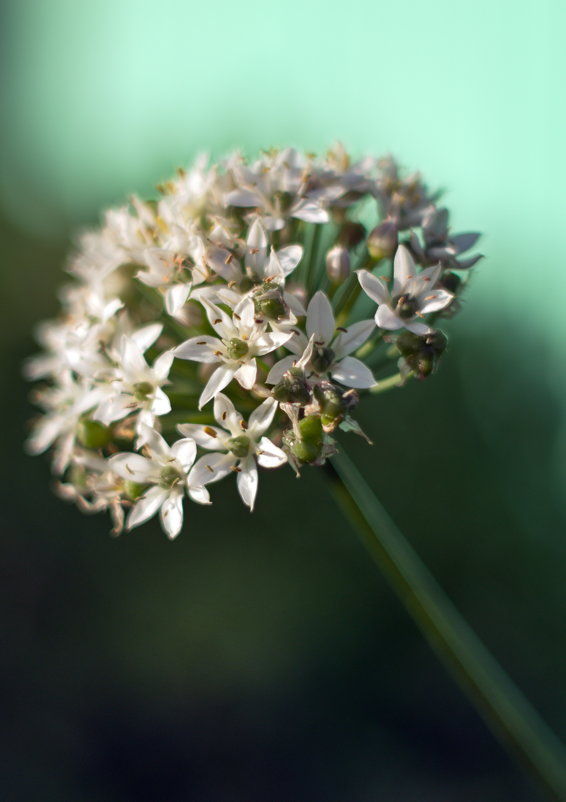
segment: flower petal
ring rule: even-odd
[[[277,251],[277,258],[285,276],[289,275],[297,266],[301,261],[303,254],[303,248],[299,245],[289,245]]]
[[[240,435],[242,430],[240,424],[241,416],[235,408],[231,400],[220,392],[216,397],[214,403],[214,416],[218,423],[231,433],[232,436]]]
[[[361,389],[366,389],[376,384],[376,381],[370,369],[362,362],[354,357],[347,356],[331,370],[331,375],[333,379],[346,386]]]
[[[287,455],[279,448],[272,443],[272,441],[265,437],[262,437],[259,443],[259,447],[257,451],[257,461],[262,467],[269,468],[278,468],[287,462]]]
[[[185,359],[205,363],[213,363],[219,361],[218,351],[224,351],[220,340],[214,337],[207,335],[193,337],[177,346],[174,350],[174,356],[181,359]]]
[[[251,390],[256,382],[257,374],[257,366],[255,360],[252,360],[241,365],[234,373],[234,377],[244,389]]]
[[[276,384],[281,380],[283,376],[294,364],[296,360],[296,356],[291,355],[285,357],[273,365],[266,378],[266,384]]]
[[[168,495],[168,491],[158,486],[154,486],[146,492],[142,498],[137,502],[131,510],[128,516],[126,529],[130,530],[134,527],[142,524],[154,515],[164,502]]]
[[[272,331],[261,335],[255,340],[253,347],[253,352],[258,356],[262,356],[275,350],[290,341],[293,336],[293,332],[287,331]]]
[[[186,473],[194,462],[196,455],[196,443],[194,439],[190,438],[185,438],[179,440],[174,443],[170,450],[172,455],[183,467]]]
[[[357,322],[348,327],[346,331],[340,333],[333,342],[332,347],[337,360],[353,352],[361,345],[365,342],[375,329],[375,319],[370,319]]]
[[[404,325],[408,330],[418,335],[424,335],[429,333],[432,331],[431,327],[417,320],[410,321],[406,321]]]
[[[226,433],[216,427],[208,426],[204,426],[200,424],[189,424],[181,424],[177,426],[177,430],[186,437],[193,439],[197,445],[208,450],[214,450],[219,448]],[[220,393],[216,398],[215,401],[220,397]]]
[[[446,307],[451,302],[454,297],[453,294],[443,289],[439,289],[431,292],[422,299],[420,309],[421,314],[427,314],[438,311]]]
[[[155,473],[155,469],[151,461],[139,454],[133,453],[122,453],[112,456],[108,461],[108,467],[115,473],[125,479],[142,484],[148,482]]]
[[[393,311],[390,307],[385,304],[383,304],[378,307],[375,317],[376,324],[382,329],[393,330],[406,327],[406,321],[401,320]]]
[[[254,457],[250,455],[240,462],[239,467],[239,471],[237,477],[237,485],[239,493],[244,503],[253,511],[255,500],[257,494],[258,480],[258,475],[257,468]]]
[[[323,342],[325,345],[329,343],[333,336],[335,331],[335,320],[332,308],[330,302],[324,292],[318,290],[309,303],[307,310],[306,330],[309,337],[314,334],[317,342]]]
[[[362,288],[367,295],[378,304],[384,304],[388,303],[390,299],[389,292],[382,280],[366,270],[358,270],[357,274],[359,282]]]
[[[216,369],[210,377],[199,399],[199,410],[211,399],[215,396],[230,383],[236,373],[236,369],[227,365],[223,364]]]
[[[183,493],[178,492],[171,492],[162,504],[160,512],[160,517],[162,525],[169,538],[173,539],[178,535],[182,528],[183,520]]]
[[[231,453],[214,453],[205,455],[196,462],[189,474],[188,481],[192,487],[200,487],[220,480],[231,472],[232,468],[236,465],[237,459]]]
[[[277,400],[273,398],[266,398],[251,414],[248,421],[248,433],[251,438],[255,440],[270,426],[276,411],[278,404]]]
[[[403,245],[399,245],[395,254],[394,263],[393,296],[400,295],[404,290],[410,278],[416,276],[416,268],[411,255],[407,248]]]

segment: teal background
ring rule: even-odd
[[[205,802],[272,800],[432,800],[534,800],[539,798],[453,686],[328,500],[322,473],[307,470],[299,484],[286,472],[263,476],[258,509],[252,518],[239,506],[233,488],[219,487],[213,510],[192,509],[185,533],[172,545],[152,525],[115,541],[102,518],[86,518],[49,495],[47,461],[22,457],[21,444],[30,409],[19,373],[21,360],[32,351],[31,326],[56,311],[56,289],[73,231],[96,222],[101,209],[134,191],[150,196],[154,185],[205,149],[217,157],[236,145],[251,154],[263,147],[290,144],[320,152],[339,138],[356,154],[393,152],[409,169],[420,169],[432,186],[444,186],[455,229],[484,231],[483,251],[460,317],[447,325],[452,344],[436,378],[365,403],[360,414],[376,445],[353,444],[352,451],[381,498],[458,606],[560,735],[566,736],[564,615],[566,418],[564,357],[566,276],[563,241],[565,204],[564,3],[557,2],[272,3],[90,2],[15,0],[2,5],[2,169],[1,184],[3,328],[1,346],[7,380],[1,399],[8,470],[2,544],[2,627],[7,643],[2,670],[6,735],[0,789],[8,800],[193,800]]]

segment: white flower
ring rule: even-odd
[[[258,475],[256,462],[261,466],[267,468],[278,468],[287,461],[287,455],[263,434],[270,426],[278,405],[274,398],[268,398],[252,412],[247,424],[242,418],[228,398],[221,393],[216,396],[214,404],[214,416],[222,428],[192,424],[182,424],[177,427],[182,434],[195,440],[198,445],[207,450],[214,452],[203,457],[196,463],[188,478],[196,485],[205,485],[219,480],[232,471],[237,472],[237,483],[239,494],[244,502],[252,511],[257,493]]]
[[[203,363],[220,363],[219,367],[213,372],[199,399],[199,409],[220,392],[235,378],[243,388],[250,390],[255,385],[257,374],[256,357],[270,353],[291,339],[292,332],[265,332],[266,325],[256,323],[254,303],[250,298],[244,297],[234,310],[232,318],[219,307],[203,298],[201,302],[206,310],[210,324],[219,335],[221,339],[206,335],[193,337],[178,346],[173,352],[176,357]]]
[[[106,379],[104,399],[98,406],[92,417],[107,425],[126,416],[133,411],[140,410],[137,422],[138,434],[142,423],[152,427],[156,416],[166,415],[172,409],[169,399],[161,387],[168,382],[168,376],[174,356],[172,350],[165,351],[156,360],[151,368],[142,354],[161,332],[161,326],[148,326],[138,332],[139,337],[120,335],[114,368]]]
[[[284,358],[275,364],[267,376],[266,383],[277,384],[286,372],[295,365],[303,366],[308,380],[329,376],[337,382],[345,386],[360,389],[368,388],[376,384],[373,374],[362,361],[349,355],[367,340],[375,328],[374,320],[363,320],[341,330],[336,337],[336,323],[331,305],[325,293],[318,291],[311,300],[307,309],[306,330],[307,336],[301,332],[296,332],[294,337],[284,346],[296,355]]]
[[[188,473],[194,462],[196,454],[196,445],[194,440],[187,438],[176,441],[171,448],[158,433],[148,427],[144,427],[143,435],[147,457],[137,453],[120,453],[110,458],[109,467],[122,478],[137,485],[148,486],[143,494],[131,509],[127,519],[127,530],[145,522],[159,511],[162,527],[170,538],[176,537],[182,528],[183,520],[183,499],[186,491],[194,501],[203,504],[210,503],[208,493],[204,487],[198,486],[189,479]]]
[[[431,329],[428,325],[414,318],[444,309],[455,296],[442,288],[434,289],[442,271],[441,264],[428,268],[417,274],[410,252],[401,244],[395,253],[393,286],[391,295],[382,280],[366,270],[357,271],[360,284],[368,296],[379,305],[374,319],[381,329],[394,330],[405,328],[418,335],[430,334]]]

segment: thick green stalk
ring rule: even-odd
[[[333,496],[395,591],[405,605],[427,640],[485,719],[509,750],[522,762],[550,799],[559,802],[566,801],[566,750],[464,620],[390,518],[350,459],[343,452],[332,458],[329,473],[333,486]]]

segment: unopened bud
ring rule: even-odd
[[[407,331],[402,333],[396,340],[396,344],[405,360],[407,365],[417,377],[423,379],[428,377],[436,368],[439,358],[446,348],[447,344],[447,339],[443,332],[437,330],[423,336],[419,336]]]
[[[94,449],[100,449],[105,447],[112,440],[112,432],[110,428],[98,421],[87,419],[86,418],[79,421],[76,434],[78,440],[85,448]]]
[[[309,403],[310,399],[310,391],[305,378],[304,372],[301,368],[291,367],[283,376],[273,389],[273,396],[280,402],[284,402],[303,406]]]
[[[398,230],[395,221],[391,220],[385,220],[370,232],[367,242],[368,251],[372,259],[377,262],[383,259],[392,259],[397,249],[398,241]]]
[[[339,284],[346,280],[350,274],[351,270],[350,258],[348,250],[342,245],[336,245],[327,252],[326,257],[326,270],[328,277],[332,283]]]
[[[289,313],[288,307],[284,300],[282,290],[276,286],[271,286],[268,284],[259,289],[254,298],[254,304],[256,312],[270,320],[280,320],[286,318]]]
[[[449,292],[456,294],[461,284],[461,278],[456,274],[452,272],[447,272],[442,275],[441,281],[440,279],[439,284]]]

